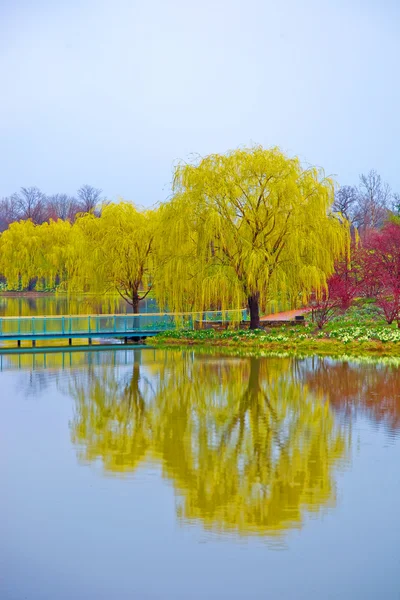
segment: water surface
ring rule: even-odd
[[[132,307],[119,296],[109,295],[105,295],[101,297],[88,294],[84,295],[34,293],[30,295],[24,294],[0,294],[0,316],[19,316],[28,317],[43,316],[101,314],[119,314],[132,313]],[[148,297],[140,302],[140,312],[144,313],[151,312],[157,312],[158,308],[154,298]]]
[[[0,597],[6,599],[201,599],[234,598],[322,599],[396,599],[400,597],[399,511],[400,489],[400,371],[395,360],[348,362],[324,358],[258,357],[246,358],[184,351],[124,348],[118,351],[11,355],[0,356],[0,470],[1,478]]]

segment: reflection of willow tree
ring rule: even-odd
[[[84,445],[81,451],[81,459],[90,461],[101,457],[106,470],[119,472],[133,470],[144,457],[151,443],[151,425],[145,400],[147,393],[148,381],[141,389],[140,358],[140,351],[134,350],[133,372],[121,383],[115,376],[115,369],[102,368],[98,373],[90,369],[89,382],[82,383],[82,373],[75,374],[70,389],[77,400],[77,412],[74,419],[73,442]]]
[[[92,459],[101,457],[107,470],[117,471],[134,470],[147,451],[162,461],[164,475],[173,481],[182,502],[179,512],[184,519],[200,519],[206,526],[249,533],[273,533],[300,523],[302,508],[314,511],[335,497],[331,466],[344,455],[346,444],[344,433],[336,424],[328,405],[310,394],[297,378],[290,359],[235,359],[201,358],[170,351],[153,372],[155,382],[150,401],[144,401],[139,380],[134,371],[130,386],[119,385],[111,372],[95,377],[87,387],[75,388],[77,411],[73,427],[74,441],[86,446],[85,458]]]
[[[400,368],[382,362],[354,363],[334,360],[327,358],[314,358],[312,369],[306,369],[305,378],[311,390],[317,393],[325,391],[329,398],[330,404],[337,410],[352,414],[355,409],[364,410],[368,417],[377,423],[382,423],[390,430],[400,429]]]
[[[302,506],[314,511],[333,496],[331,473],[332,463],[343,455],[345,442],[342,432],[336,428],[328,406],[311,397],[303,386],[296,380],[288,369],[288,362],[251,359],[231,369],[229,378],[216,397],[216,390],[207,390],[207,381],[213,381],[207,368],[200,370],[197,375],[200,385],[192,387],[191,382],[177,374],[160,390],[156,405],[158,413],[155,443],[164,460],[165,471],[174,481],[183,497],[183,517],[203,519],[207,526],[258,532],[278,530],[300,522]],[[176,422],[182,423],[177,437],[170,435]]]

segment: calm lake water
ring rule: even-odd
[[[47,315],[51,316],[62,315],[103,314],[107,314],[132,313],[132,307],[126,303],[123,299],[118,296],[105,296],[100,299],[97,297],[89,295],[50,295],[40,294],[28,296],[18,295],[12,296],[0,294],[0,316],[40,316]],[[158,308],[154,299],[148,297],[140,303],[140,310],[142,313],[151,312],[157,312]]]
[[[1,600],[218,599],[400,599],[400,370],[396,360],[350,362],[324,358],[240,357],[184,351],[124,347],[119,350],[63,353],[2,355],[0,365],[0,481],[0,596]]]

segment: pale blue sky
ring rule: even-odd
[[[84,182],[100,187],[111,200],[119,196],[148,206],[168,197],[173,163],[194,153],[207,154],[254,143],[270,146],[277,145],[290,154],[298,154],[303,161],[320,165],[341,183],[357,183],[359,173],[375,167],[394,189],[400,190],[400,0],[203,0],[195,2],[190,0],[0,0],[0,196],[8,195],[22,186],[38,185],[45,193],[73,192]]]

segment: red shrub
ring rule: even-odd
[[[397,320],[400,328],[400,225],[390,222],[385,225],[381,231],[372,232],[368,237],[366,241],[363,254],[364,274],[364,290],[369,292],[373,291],[378,304],[382,309],[389,324]]]

